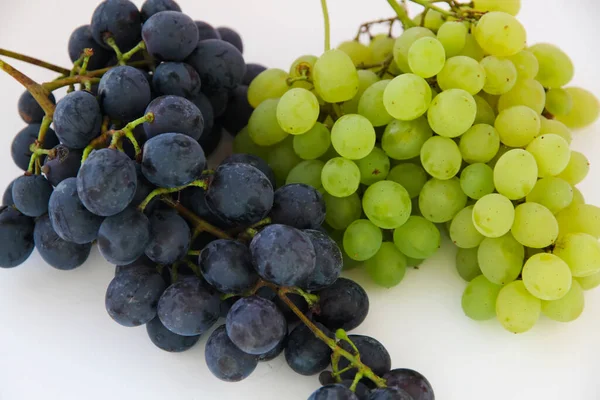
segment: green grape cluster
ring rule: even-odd
[[[465,314],[476,321],[495,318],[508,330],[517,334],[531,329],[541,314],[557,321],[573,321],[583,312],[583,291],[600,285],[600,208],[586,203],[576,186],[586,177],[590,165],[585,155],[571,149],[572,130],[593,124],[600,113],[600,104],[593,94],[583,88],[568,86],[575,72],[568,54],[552,44],[528,44],[526,30],[516,17],[521,1],[477,0],[461,9],[468,18],[452,18],[433,9],[413,19],[415,26],[406,26],[401,36],[381,35],[371,36],[368,44],[353,39],[319,55],[304,55],[293,61],[289,73],[279,69],[267,69],[251,82],[248,92],[249,102],[255,108],[247,128],[235,138],[234,150],[264,156],[275,173],[278,183],[305,183],[322,192],[327,208],[326,227],[343,249],[346,269],[362,266],[375,283],[388,288],[401,282],[408,266],[416,266],[436,253],[445,232],[457,249],[456,272],[468,283],[461,300]]]

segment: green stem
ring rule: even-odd
[[[447,17],[455,17],[455,14],[447,10],[445,10],[433,4],[428,0],[408,0],[414,3],[419,4],[427,9],[430,9],[436,11],[441,14]]]
[[[298,81],[307,81],[311,83],[313,82],[311,82],[309,77],[305,75],[303,75],[298,77],[292,78],[288,78],[286,81],[286,82],[288,86],[292,86],[293,84],[294,83]]]
[[[195,214],[183,206],[179,203],[166,196],[162,196],[161,199],[164,203],[176,210],[181,216],[187,219],[194,225],[196,229],[207,232],[221,239],[233,239],[232,237],[222,230],[212,225],[200,218]]]
[[[356,388],[360,380],[362,379],[363,375],[361,372],[357,372],[355,376],[353,382],[350,387],[351,392],[355,392],[356,390]]]
[[[316,305],[319,301],[319,296],[315,294],[311,294],[299,288],[295,287],[294,288],[290,288],[290,291],[301,296],[302,296],[309,306],[309,308],[311,308]]]
[[[120,65],[126,65],[127,61],[136,53],[141,50],[145,50],[146,48],[144,41],[140,41],[137,45],[127,52],[122,54],[120,59],[119,62]]]
[[[338,329],[335,334],[337,339],[347,342],[352,348],[355,352],[356,354],[360,354],[358,349],[351,340],[343,329]]]
[[[116,55],[118,62],[119,60],[119,65],[125,65],[120,63],[121,59],[122,59],[123,55],[121,51],[115,41],[113,37],[109,36],[108,36],[104,38],[105,43],[110,47],[112,48]]]
[[[106,146],[108,140],[111,136],[111,131],[106,131],[91,141],[85,149],[84,149],[81,163],[83,164],[91,152],[96,149]]]
[[[19,60],[24,62],[42,67],[64,75],[68,75],[70,71],[67,69],[44,61],[15,52],[10,51],[5,49],[0,49],[0,55]]]
[[[110,143],[109,148],[118,149],[122,152],[122,138],[125,137],[130,141],[134,148],[137,161],[141,161],[141,149],[133,133],[133,129],[140,125],[144,123],[152,123],[154,120],[154,113],[148,113],[141,117],[128,123],[126,126],[119,130],[112,132],[112,138]]]
[[[196,180],[189,184],[177,187],[171,188],[158,188],[149,193],[147,197],[142,201],[138,207],[139,210],[143,212],[145,208],[154,197],[170,193],[178,192],[186,188],[194,186],[199,187],[206,189],[208,185],[206,180]]]
[[[193,271],[196,276],[201,276],[201,272],[199,266],[188,260],[183,260],[184,263]]]
[[[201,250],[191,250],[187,252],[187,255],[190,256],[199,256],[201,252]]]
[[[84,75],[76,75],[46,83],[41,86],[46,90],[53,91],[60,88],[65,86],[69,86],[78,83],[82,83],[86,84],[87,82],[92,83],[98,83],[101,79]]]
[[[327,4],[327,0],[321,0],[321,6],[323,15],[324,23],[324,51],[326,51],[330,50],[330,22],[328,9]]]
[[[333,372],[332,374],[334,377],[339,376],[342,374],[351,370],[355,368],[351,365],[341,370],[337,370],[337,368],[336,367],[337,372]]]
[[[85,75],[87,71],[88,64],[90,59],[94,54],[93,49],[91,48],[85,48],[84,51],[84,57],[79,71],[79,75]]]
[[[45,88],[5,62],[0,59],[0,69],[6,72],[24,86],[30,93],[38,103],[48,117],[52,118],[56,106],[48,99],[49,93]]]
[[[396,13],[403,26],[404,30],[408,29],[408,28],[416,26],[412,20],[411,21],[405,9],[395,0],[387,0],[387,1],[392,8]]]
[[[32,152],[32,156],[31,156],[27,171],[29,174],[33,173],[36,166],[36,162],[41,155],[45,154],[42,148],[45,138],[46,133],[52,122],[52,118],[46,115],[45,115],[42,120],[36,141],[32,145],[33,148],[29,148]]]

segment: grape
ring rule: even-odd
[[[316,91],[322,99],[330,103],[336,103],[346,101],[352,99],[358,90],[358,75],[351,58],[347,54],[339,50],[333,49],[327,51],[315,62],[313,72],[313,81]]]
[[[383,100],[384,92],[391,80],[383,80],[374,83],[365,90],[361,96],[358,105],[358,113],[368,119],[374,127],[386,125],[392,121],[392,118],[384,106]]]
[[[57,104],[53,119],[54,126],[57,136],[62,143],[67,146],[78,149],[86,147],[91,140],[99,134],[102,120],[102,115],[98,103],[93,95],[85,91],[77,91],[69,93],[62,99]],[[72,117],[77,114],[77,118]]]
[[[472,281],[473,279],[482,274],[478,261],[478,247],[468,249],[458,248],[457,250],[455,262],[457,271],[461,278],[468,282]]]
[[[65,241],[58,236],[52,227],[48,216],[45,215],[36,220],[33,238],[36,248],[45,262],[56,269],[63,270],[70,270],[81,266],[87,259],[90,253],[91,248],[91,244],[78,244]]]
[[[207,39],[199,42],[197,46],[189,56],[185,62],[191,65],[199,74],[203,87],[203,91],[212,94],[219,92],[232,90],[241,83],[245,73],[246,66],[242,54],[232,45],[226,41],[215,39]]]
[[[280,126],[285,132],[296,135],[305,133],[313,127],[319,115],[319,104],[317,99],[314,94],[307,90],[302,88],[293,88],[286,92],[280,99],[277,105],[276,112],[277,120]]]
[[[8,186],[6,188],[2,197],[2,206],[9,206],[14,204],[14,202],[12,196],[12,187],[14,183],[14,181],[19,178],[15,178],[14,180],[10,182]]]
[[[416,75],[407,73],[396,77],[387,85],[383,94],[383,104],[388,113],[394,118],[407,121],[416,119],[426,112],[431,102],[432,93],[428,83],[422,78]]]
[[[248,88],[248,101],[253,108],[257,108],[264,101],[268,99],[273,99],[280,98],[289,88],[287,81],[289,77],[288,73],[280,69],[274,68],[270,68],[260,73],[253,79]]]
[[[373,338],[368,336],[354,334],[347,336],[358,350],[362,362],[374,372],[377,376],[382,376],[391,370],[391,358],[389,353],[384,346],[380,342]],[[352,368],[341,374],[341,379],[353,379],[358,371],[356,368]],[[342,357],[338,363],[339,370],[343,370],[351,366],[349,361]],[[341,342],[341,347],[352,353],[354,351],[347,342]]]
[[[584,180],[588,173],[590,168],[588,159],[582,153],[575,151],[571,151],[569,161],[565,168],[559,173],[557,177],[563,179],[573,185],[577,184]]]
[[[534,110],[537,114],[541,114],[544,108],[546,101],[546,94],[544,88],[538,81],[531,79],[518,79],[511,90],[501,95],[498,101],[498,105],[497,107],[500,112],[508,108],[520,105],[526,106]]]
[[[407,392],[401,389],[397,388],[386,387],[384,388],[377,388],[372,391],[369,400],[407,400],[414,399],[414,397],[410,396]]]
[[[515,65],[519,79],[534,79],[538,73],[539,69],[539,63],[536,57],[531,51],[527,50],[523,50],[507,58]]]
[[[541,124],[540,129],[540,135],[545,134],[556,134],[560,136],[564,139],[570,144],[572,140],[572,136],[571,132],[562,122],[555,120],[551,120],[546,118],[542,116],[540,119]]]
[[[321,181],[324,188],[329,194],[338,197],[346,197],[356,192],[360,183],[360,171],[357,165],[350,160],[341,157],[337,157],[328,161],[323,168],[321,175]]]
[[[274,194],[273,204],[270,215],[272,223],[288,225],[300,229],[318,229],[325,220],[325,203],[321,194],[314,188],[310,186],[302,184],[289,184],[279,188]]]
[[[504,57],[513,55],[524,49],[526,42],[526,33],[524,28],[518,20],[511,15],[504,12],[493,11],[483,15],[474,28],[473,34],[478,43],[484,51],[494,56]]]
[[[410,216],[411,208],[410,196],[404,187],[397,183],[392,181],[380,181],[370,186],[364,193],[362,203],[364,211],[370,221],[381,228],[386,229],[393,229],[398,227],[405,223]]]
[[[388,386],[389,387],[401,389],[407,392],[415,400],[434,400],[435,396],[431,384],[423,375],[416,371],[409,369],[394,369],[383,376]],[[401,398],[400,400],[406,400]]]
[[[435,136],[428,139],[423,145],[421,149],[420,156],[421,164],[428,174],[440,180],[450,179],[456,175],[460,169],[462,162],[462,157],[458,146],[451,138]]]
[[[567,90],[560,88],[556,88],[546,91],[546,98],[545,109],[550,113],[554,115],[565,115],[571,112],[573,103],[571,96]]]
[[[484,69],[486,74],[486,80],[483,89],[486,92],[495,95],[500,95],[509,91],[515,84],[517,80],[517,71],[514,65],[510,60],[498,58],[493,56],[487,56],[480,63]]]
[[[162,211],[158,210],[153,212],[149,219],[149,237],[145,251],[146,256],[156,263],[166,265],[171,264],[185,257],[190,246],[191,234],[190,229],[184,219],[175,212],[171,210]]]
[[[339,278],[330,286],[318,292],[320,309],[320,314],[313,316],[316,320],[332,330],[341,328],[347,331],[354,329],[362,323],[366,317],[369,309],[369,302],[367,294],[362,287],[353,281],[345,278]]]
[[[344,114],[353,114],[358,113],[358,107],[360,99],[362,95],[370,86],[379,81],[379,77],[373,71],[367,70],[358,70],[359,86],[357,93],[355,94],[353,98],[343,103],[341,107]]]
[[[468,33],[466,37],[464,49],[463,47],[462,51],[458,55],[466,56],[472,58],[478,62],[479,62],[483,59],[485,54],[483,50],[478,43],[473,34]]]
[[[429,78],[438,74],[444,66],[446,59],[445,49],[442,43],[437,39],[429,37],[423,37],[416,40],[410,47],[408,54],[408,63],[411,71],[417,75],[424,78]]]
[[[434,132],[442,136],[453,138],[461,135],[467,131],[473,124],[477,112],[477,108],[474,98],[467,92],[460,89],[450,89],[441,93],[434,98],[429,109],[427,118],[430,125]]]
[[[575,233],[579,232],[584,233],[600,238],[600,208],[589,204],[581,204],[579,205],[573,205],[563,210],[556,215],[557,220],[559,224],[559,231],[561,236],[570,233]]]
[[[343,238],[343,246],[347,255],[354,260],[361,261],[367,260],[376,254],[380,247],[382,242],[382,234],[381,229],[368,220],[360,219],[351,223],[345,230]]]
[[[358,195],[354,193],[346,197],[336,197],[326,193],[324,197],[326,204],[326,221],[332,228],[340,230],[344,229],[353,221],[361,217],[362,210],[361,201]]]
[[[543,314],[553,320],[561,322],[569,322],[573,321],[579,317],[583,311],[584,307],[584,295],[582,287],[577,280],[574,280],[570,289],[564,296],[557,300],[547,301],[542,301],[541,310]]]
[[[306,285],[307,290],[319,290],[329,286],[337,280],[341,272],[343,264],[342,257],[342,253],[337,244],[326,234],[317,230],[308,229],[303,231],[310,239],[316,254],[316,259],[315,268]]]
[[[267,68],[262,65],[254,63],[247,63],[246,66],[246,72],[242,81],[242,84],[249,86],[254,79],[262,72],[266,70]]]
[[[221,39],[220,35],[213,26],[204,21],[195,21],[199,34],[199,41],[201,41],[209,39]]]
[[[307,132],[301,135],[295,135],[293,138],[293,145],[295,153],[304,160],[312,160],[321,157],[328,149],[331,143],[330,134],[326,126],[319,122],[316,122]]]
[[[442,69],[437,76],[437,80],[438,84],[442,90],[455,89],[461,89],[472,95],[476,94],[483,88],[486,81],[486,71],[483,66],[473,59],[465,56],[456,56],[448,59]]]
[[[548,301],[553,300],[557,300],[565,296],[571,288],[572,278],[571,272],[568,265],[556,255],[544,253],[540,253],[534,255],[527,260],[522,271],[523,282],[528,291],[537,298]]]
[[[440,233],[437,227],[431,222],[422,217],[416,216],[411,216],[403,225],[395,229],[393,238],[395,246],[406,256],[418,259],[425,259],[430,257],[436,252],[440,245]]]
[[[491,194],[494,190],[493,171],[487,164],[477,163],[467,166],[462,172],[460,176],[460,181],[461,187],[465,194],[471,198],[477,200],[486,195]]]
[[[452,178],[448,180],[439,180],[434,178],[430,180],[424,185],[419,197],[419,208],[423,216],[430,221],[436,223],[441,223],[449,221],[462,209],[466,206],[467,197],[462,191],[458,178]]]
[[[68,48],[69,58],[73,63],[79,59],[83,53],[84,49],[89,48],[93,49],[93,57],[90,57],[88,64],[88,70],[93,70],[102,68],[106,66],[110,60],[112,53],[103,47],[97,42],[94,39],[89,25],[82,25],[74,30],[69,37]],[[35,101],[35,104],[41,113],[39,120],[24,120],[28,123],[35,122],[41,122],[41,117],[43,117],[43,111]],[[32,116],[36,114],[28,114]],[[51,94],[52,100],[54,98]]]
[[[0,250],[0,268],[12,268],[21,264],[29,258],[34,248],[34,222],[33,218],[26,217],[14,208],[9,206],[4,206],[0,208],[0,238],[4,244]]]
[[[480,245],[480,243],[486,238],[476,228],[473,222],[473,206],[469,206],[460,211],[453,219],[450,226],[449,232],[451,240],[457,247],[464,248],[474,248]]]
[[[27,171],[30,160],[32,154],[30,150],[30,145],[34,143],[37,139],[40,128],[40,124],[31,124],[26,127],[16,134],[11,144],[11,155],[16,166],[25,171]],[[48,128],[42,149],[50,149],[58,145],[59,143],[54,131],[50,128]]]
[[[250,118],[248,124],[248,132],[253,142],[261,146],[269,146],[280,142],[289,135],[280,126],[277,120],[277,109],[279,101],[278,99],[266,99],[255,109]]]
[[[305,55],[299,57],[294,61],[290,67],[289,72],[289,78],[292,79],[303,77],[305,77],[309,80],[313,81],[312,80],[314,65],[318,59],[318,57],[311,55]],[[299,80],[292,83],[291,87],[301,87],[307,89],[312,90],[314,86],[312,83],[306,80]]]
[[[26,175],[20,177],[15,180],[12,186],[12,196],[15,207],[22,213],[27,216],[34,217],[40,217],[48,211],[48,202],[52,193],[53,189],[50,183],[41,175]]]
[[[531,329],[535,324],[539,317],[541,309],[541,300],[535,297],[528,292],[523,282],[519,280],[508,284],[501,289],[496,302],[496,310],[497,318],[504,328],[513,333],[522,333]]]
[[[521,0],[475,0],[473,6],[474,10],[485,11],[500,11],[516,16],[521,8]]]
[[[381,142],[382,148],[389,157],[398,160],[407,160],[419,156],[422,146],[432,135],[432,131],[424,117],[420,117],[411,121],[393,120],[386,128],[382,137]]]
[[[220,239],[211,242],[204,247],[201,252],[198,263],[202,271],[202,275],[206,280],[210,284],[220,292],[225,293],[241,293],[252,288],[259,279],[253,268],[251,256],[247,247],[243,244],[239,242],[231,240]]]
[[[570,184],[562,179],[554,177],[549,177],[538,180],[534,187],[526,198],[527,202],[537,203],[549,209],[554,214],[556,214],[571,204],[574,198],[574,191]]]
[[[561,136],[552,134],[547,134],[536,137],[526,148],[535,158],[538,169],[538,176],[545,177],[559,175],[568,166],[571,155],[571,151],[569,149],[569,145]]]
[[[490,103],[485,99],[478,95],[473,96],[476,103],[477,111],[475,119],[474,124],[482,124],[493,125],[496,118],[496,114]]]
[[[309,185],[318,190],[322,193],[323,191],[321,180],[321,174],[325,163],[319,160],[307,160],[301,162],[294,167],[289,173],[286,180],[286,185],[298,183]]]
[[[200,141],[201,145],[206,153],[208,150],[206,143],[212,136],[217,136],[214,127],[214,123],[215,113],[212,105],[209,99],[201,92],[196,95],[190,99],[196,106],[200,111],[202,115],[204,122],[204,129],[205,135],[202,135]]]
[[[557,241],[552,253],[559,257],[568,264],[574,277],[586,277],[600,272],[600,245],[595,237],[585,233],[567,233]]]
[[[532,190],[537,181],[538,171],[535,159],[529,152],[521,149],[514,149],[507,152],[500,157],[494,168],[494,183],[497,191],[512,200],[523,198]]]
[[[160,349],[170,352],[182,352],[187,350],[194,346],[199,340],[200,336],[181,336],[170,331],[163,325],[158,317],[156,317],[146,324],[147,333],[151,341]]]
[[[474,320],[479,321],[487,320],[496,317],[496,300],[502,287],[489,281],[485,276],[479,275],[470,281],[465,290],[462,297],[462,307],[465,315]]]
[[[422,27],[412,27],[405,30],[396,40],[393,47],[393,55],[395,63],[396,63],[402,72],[412,72],[408,63],[408,58],[409,50],[416,40],[425,37],[435,38],[435,34],[429,29]]]
[[[593,123],[597,119],[600,114],[600,103],[593,93],[578,87],[569,87],[565,89],[570,95],[572,100],[572,111],[565,115],[558,115],[556,118],[570,128],[583,128]]]
[[[117,46],[124,51],[128,50],[137,44],[140,40],[140,34],[141,18],[137,6],[133,3],[127,0],[105,0],[97,6],[93,13],[90,27],[94,40],[104,48],[110,49],[103,39],[108,32],[115,41]]]
[[[59,145],[54,148],[55,154],[47,157],[42,168],[42,171],[52,186],[56,186],[65,179],[72,177],[76,177],[81,164],[81,161],[83,152],[80,150],[70,149],[63,145]]]
[[[146,0],[143,4],[141,8],[141,16],[142,22],[146,21],[150,17],[155,14],[162,11],[176,11],[181,12],[181,8],[179,6],[175,1],[171,0]]]
[[[600,285],[600,272],[584,277],[576,277],[574,278],[574,282],[578,282],[583,289],[584,290],[590,290]],[[573,290],[574,285],[576,284],[573,284],[571,289]]]
[[[437,38],[444,48],[446,57],[449,58],[458,55],[465,46],[467,33],[467,28],[464,23],[457,21],[447,21],[441,25],[437,33]]]
[[[363,44],[356,40],[351,40],[342,42],[337,48],[347,54],[351,59],[356,66],[363,65],[367,65],[373,62],[373,53],[371,49]]]
[[[130,121],[143,115],[145,109],[151,99],[151,95],[150,86],[147,79],[141,71],[135,68],[128,66],[118,66],[111,69],[102,76],[98,88],[99,102],[104,113],[113,119],[124,121]]]
[[[569,57],[564,52],[554,45],[543,43],[538,43],[528,48],[528,51],[534,54],[539,64],[539,70],[535,78],[546,88],[557,88],[568,84],[574,74],[574,67]]]
[[[490,194],[484,196],[476,202],[473,211],[473,224],[478,231],[485,236],[494,238],[499,237],[507,233],[513,224],[515,212],[512,204],[509,199],[502,195],[494,193]]]
[[[200,138],[204,129],[204,120],[201,112],[195,104],[182,97],[169,95],[159,97],[153,100],[146,109],[145,114],[152,113],[154,117],[153,122],[145,122],[143,126],[148,139],[150,139],[160,134],[175,132],[186,135],[196,140]]]
[[[153,15],[145,21],[142,27],[142,38],[150,55],[159,60],[172,61],[182,61],[192,53],[198,43],[199,35],[197,26],[189,16],[178,11],[162,11]]]
[[[226,27],[218,27],[216,29],[219,34],[221,39],[233,45],[243,54],[243,44],[241,36],[234,30],[230,28]]]
[[[426,14],[422,13],[417,14],[412,20],[416,26],[422,26],[427,28],[433,31],[437,31],[445,21],[445,18],[442,13],[430,8]]]
[[[331,399],[340,400],[359,400],[355,393],[341,384],[330,384],[321,387],[311,394],[308,400],[327,400]]]
[[[158,301],[157,313],[162,324],[171,332],[184,336],[197,336],[207,331],[217,320],[219,315],[220,301],[218,295],[211,291],[206,283],[194,276],[178,281],[167,288]]]
[[[165,283],[160,275],[152,269],[146,268],[132,268],[124,272],[119,274],[114,277],[108,286],[105,298],[105,307],[110,317],[118,323],[124,326],[129,327],[140,326],[150,321],[157,316],[157,304],[165,288]]]
[[[514,238],[509,232],[506,235],[495,238],[487,238],[482,241],[478,249],[478,262],[483,275],[492,282],[497,284],[504,285],[515,280],[521,272],[524,256],[524,247],[518,242]]]
[[[391,169],[386,179],[401,184],[407,191],[412,199],[418,196],[428,179],[427,173],[425,171],[421,166],[411,163],[404,163],[396,166]]]
[[[134,208],[130,207],[119,213],[105,219],[100,226],[98,233],[98,245],[100,252],[105,259],[109,262],[116,265],[130,264],[144,254],[145,249],[150,239],[150,224],[148,218],[141,212]]]
[[[365,185],[370,185],[376,182],[386,179],[390,169],[390,162],[388,157],[383,150],[378,147],[374,147],[370,154],[363,158],[355,162],[360,171],[361,177],[360,182]]]
[[[266,159],[268,163],[275,175],[277,185],[281,186],[284,184],[288,175],[293,168],[303,160],[295,154],[293,147],[293,136],[289,136],[287,138],[270,149]]]
[[[583,196],[583,195],[579,189],[573,186],[572,187],[573,195],[573,199],[571,204],[574,205],[585,204],[585,199]],[[546,206],[549,208],[551,207]]]
[[[218,217],[233,224],[253,224],[266,217],[272,207],[274,194],[272,185],[267,177],[258,169],[248,164],[233,163],[221,165],[216,169],[206,195],[206,200],[209,207]]]
[[[372,150],[375,144],[376,137],[374,129],[368,119],[360,115],[354,114],[349,114],[338,119],[333,126],[331,133],[331,141],[334,148],[341,156],[353,160],[357,160],[366,157]]]
[[[499,136],[495,128],[486,124],[478,124],[471,127],[460,137],[459,148],[463,159],[469,163],[485,163],[491,160],[498,151],[500,142]]]
[[[221,165],[226,164],[238,163],[247,164],[253,166],[262,172],[269,180],[275,188],[275,177],[273,172],[267,163],[260,157],[249,154],[233,154],[228,157],[221,162]]]
[[[507,146],[512,147],[522,147],[526,146],[539,134],[540,128],[540,119],[537,113],[528,107],[524,106],[515,106],[506,109],[500,112],[495,122],[495,127],[499,135],[501,142]]]
[[[285,358],[288,365],[293,371],[299,374],[308,376],[316,374],[322,371],[329,365],[332,352],[328,345],[320,339],[304,324],[300,324],[292,330],[288,337],[285,349]],[[328,336],[333,337],[332,333],[320,323],[316,323],[317,328],[324,332]]]

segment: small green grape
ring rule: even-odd
[[[571,154],[568,143],[559,135],[549,134],[536,137],[525,149],[534,156],[538,169],[538,176],[541,177],[555,176],[560,174],[567,166],[569,162]]]
[[[337,197],[346,197],[356,192],[360,183],[360,172],[358,166],[352,161],[341,157],[337,157],[328,161],[322,169],[321,177],[321,181],[324,189],[330,194]]]
[[[459,148],[463,159],[469,163],[487,163],[497,154],[500,146],[500,139],[496,129],[492,126],[485,124],[478,124],[471,127],[460,137]]]
[[[522,281],[516,281],[510,283],[502,288],[499,293],[496,302],[496,311],[497,319],[505,329],[513,333],[523,333],[531,329],[538,320],[541,310],[541,301],[529,293]]]
[[[467,131],[473,124],[477,111],[477,107],[472,95],[461,89],[449,89],[441,93],[434,98],[429,109],[427,117],[429,124],[434,131],[441,136],[453,138],[461,135]]]
[[[333,126],[331,133],[331,142],[336,151],[343,157],[353,160],[357,160],[365,157],[373,150],[376,139],[376,135],[373,126],[367,118],[357,114],[351,114],[343,116],[337,120]]]
[[[363,196],[362,204],[364,212],[371,222],[383,229],[394,229],[404,224],[410,215],[412,205],[407,191],[398,183],[384,180],[376,183],[368,187]]]
[[[386,128],[381,140],[382,148],[390,158],[398,160],[406,160],[414,158],[420,155],[421,148],[426,141],[432,137],[433,133],[427,121],[424,117],[420,117],[411,121],[393,120]]]
[[[525,106],[514,106],[501,111],[495,122],[495,127],[499,135],[501,142],[507,146],[514,147],[522,147],[526,146],[539,134],[541,123],[538,114],[530,108]]]
[[[473,95],[482,90],[486,81],[486,72],[483,66],[475,60],[469,57],[463,56],[456,56],[448,59],[442,69],[437,76],[437,80],[438,84],[442,90],[455,89],[461,89]]]
[[[474,36],[478,43],[485,52],[495,56],[505,57],[513,55],[524,49],[526,42],[526,33],[525,29],[519,21],[513,16],[507,13],[498,11],[492,11],[483,15],[474,27]]]
[[[511,232],[516,240],[525,246],[533,248],[544,248],[553,244],[557,240],[559,227],[556,219],[549,209],[539,204],[531,202],[527,202],[517,206],[515,209],[514,220]]]
[[[420,216],[410,216],[404,224],[394,230],[393,240],[395,245],[401,252],[409,257],[420,259],[425,259],[433,255],[438,249],[440,245],[440,233],[437,227],[431,222]]]
[[[451,222],[449,232],[452,241],[458,248],[473,248],[478,247],[485,238],[475,227],[473,223],[473,210],[474,206],[467,206],[455,216]]]
[[[465,289],[462,298],[462,307],[467,317],[477,321],[489,320],[496,316],[496,300],[502,287],[489,281],[485,276],[480,275],[471,280]]]
[[[386,179],[387,176],[390,170],[390,160],[383,150],[378,147],[374,147],[370,154],[363,158],[356,161],[356,163],[360,171],[361,177],[361,183],[365,185],[370,185],[376,182]]]
[[[495,238],[487,238],[482,241],[478,249],[478,259],[479,265],[484,276],[493,283],[504,285],[517,279],[522,270],[524,257],[524,248],[521,244],[517,242],[511,234],[507,233],[506,235]]]
[[[438,74],[444,66],[446,59],[444,47],[440,41],[431,37],[422,37],[424,38],[417,39],[411,46],[408,53],[408,63],[413,73],[423,78],[429,78]]]
[[[347,54],[340,50],[334,49],[326,51],[314,64],[313,75],[313,81],[316,90],[320,97],[327,102],[332,103],[337,103],[347,101],[353,98],[358,90],[359,81],[357,72],[352,60]]]
[[[407,73],[396,77],[388,84],[383,93],[383,103],[388,113],[394,118],[401,120],[413,120],[419,117],[425,113],[430,105],[432,94],[429,84],[422,78],[414,74]]]
[[[493,178],[493,169],[486,164],[480,163],[476,163],[468,166],[461,172],[460,179],[461,188],[468,197],[476,200],[480,199],[484,196],[490,194],[495,190]]]
[[[440,180],[433,178],[426,182],[419,196],[419,208],[424,218],[435,223],[443,223],[451,220],[458,212],[464,208],[467,202],[467,197],[462,190],[458,178],[452,178],[448,180]]]
[[[524,285],[531,294],[542,300],[557,300],[565,296],[571,288],[572,280],[572,276],[568,265],[558,257],[552,254],[544,253],[540,253],[534,255],[527,260],[523,268],[522,275]]]
[[[461,278],[468,282],[472,281],[474,279],[478,276],[482,275],[481,269],[480,269],[477,257],[478,249],[477,247],[468,249],[462,248],[458,248],[457,250],[455,262],[456,269]]]
[[[535,158],[527,151],[520,149],[513,149],[501,156],[494,168],[494,184],[498,192],[503,195],[512,200],[520,199],[526,196],[533,188],[537,180],[538,173]]]
[[[343,246],[346,253],[350,258],[359,261],[363,261],[368,259],[375,255],[381,246],[383,238],[381,229],[368,220],[364,219],[360,219],[351,223],[345,230],[343,238]]]
[[[435,178],[443,180],[452,178],[457,174],[460,169],[462,162],[462,157],[458,145],[450,138],[439,136],[435,136],[428,139],[423,145],[421,149],[420,156],[422,166],[429,174]]]
[[[443,46],[447,57],[449,58],[458,55],[463,49],[465,47],[468,30],[464,23],[457,21],[448,21],[441,25],[437,33],[437,38]]]
[[[401,282],[405,274],[407,263],[406,256],[395,247],[393,243],[387,242],[383,242],[378,252],[372,257],[364,262],[365,269],[367,273],[376,284],[388,288],[395,286]]]
[[[301,88],[294,88],[287,91],[279,100],[276,111],[277,120],[281,128],[286,132],[290,134],[297,135],[305,133],[311,129],[315,124],[319,115],[320,108],[319,103],[315,95],[308,90]]]
[[[546,88],[558,88],[568,84],[573,77],[574,73],[574,67],[572,62],[568,56],[560,49],[553,45],[545,43],[538,43],[528,48],[529,51],[534,54],[539,64],[539,70],[535,78]]]
[[[248,88],[248,101],[253,108],[255,109],[264,101],[268,99],[276,99],[281,97],[289,88],[287,81],[289,77],[288,73],[280,69],[272,68],[262,72],[253,79]]]
[[[301,135],[294,135],[293,140],[293,147],[296,154],[301,158],[305,160],[310,160],[318,158],[326,153],[331,144],[330,133],[326,126],[321,123],[316,122],[310,130]]]
[[[504,235],[511,229],[514,219],[514,207],[511,201],[504,196],[496,193],[492,193],[484,196],[475,203],[473,211],[473,223],[477,230],[486,237],[496,238]]]
[[[416,198],[429,178],[428,177],[424,169],[419,165],[411,163],[403,163],[393,167],[389,172],[386,179],[398,183],[404,187],[412,199]]]
[[[263,146],[270,146],[278,143],[284,140],[289,135],[280,126],[277,120],[277,107],[280,99],[266,99],[254,110],[250,117],[248,124],[248,130],[251,140],[258,145]]]

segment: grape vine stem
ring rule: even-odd
[[[232,239],[234,238],[222,230],[212,225],[199,217],[194,213],[179,203],[167,196],[161,196],[161,200],[166,204],[174,209],[185,218],[187,219],[195,225],[196,230],[199,230],[207,232],[221,239]]]
[[[70,71],[67,69],[44,61],[19,53],[0,48],[0,55],[15,59],[21,61],[47,69],[64,75],[68,75]]]
[[[412,20],[409,17],[405,9],[395,0],[387,0],[387,1],[392,8],[396,13],[398,18],[403,26],[404,30],[408,29],[408,28],[416,26]]]
[[[208,186],[207,180],[196,180],[186,185],[170,188],[158,188],[149,193],[147,197],[139,204],[138,209],[143,213],[146,207],[154,197],[176,192],[178,192],[186,188],[194,186],[196,187],[200,187],[206,190]]]
[[[445,10],[433,4],[428,0],[408,0],[414,3],[418,4],[426,8],[426,9],[430,9],[439,13],[447,17],[455,17],[455,14],[447,10]]]
[[[52,118],[56,106],[48,99],[49,92],[41,85],[34,81],[30,78],[4,61],[0,60],[0,69],[4,71],[10,75],[25,87],[38,103],[48,117]]]
[[[321,6],[323,15],[324,23],[324,51],[326,51],[330,50],[330,22],[328,8],[327,4],[327,0],[321,0]]]

